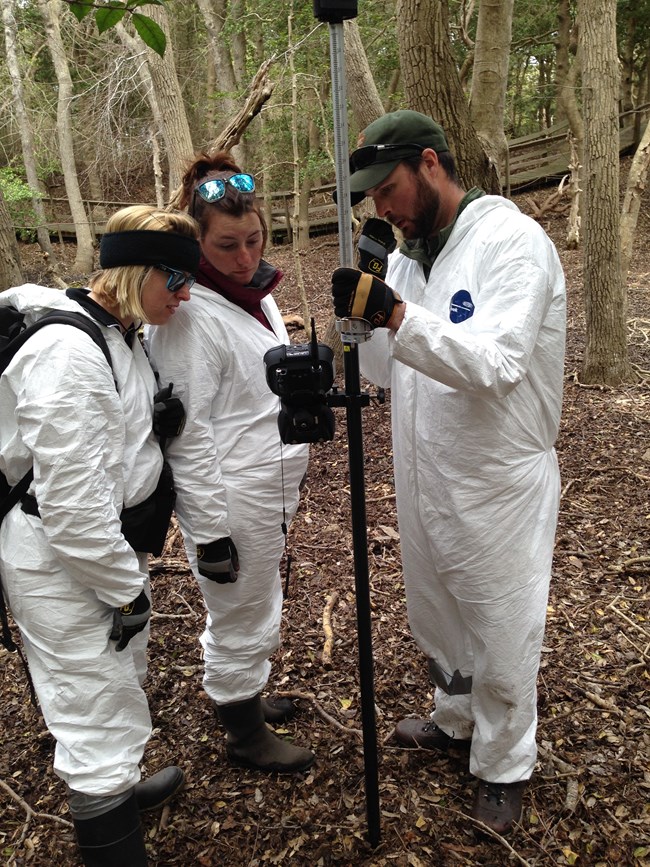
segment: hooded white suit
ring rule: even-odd
[[[489,782],[514,782],[530,778],[536,758],[536,682],[543,634],[560,488],[555,445],[561,411],[565,326],[565,285],[557,251],[539,225],[502,197],[484,196],[466,205],[425,281],[422,265],[398,252],[391,256],[385,281],[407,301],[404,320],[396,334],[380,328],[360,350],[360,369],[369,380],[391,389],[395,481],[408,615],[414,637],[430,661],[430,671],[436,684],[434,722],[449,735],[472,739],[470,772]]]
[[[279,564],[284,546],[283,521],[290,522],[298,506],[298,487],[307,467],[309,447],[282,445],[278,430],[279,398],[269,390],[262,358],[268,349],[290,341],[275,301],[269,294],[260,303],[273,331],[217,292],[200,285],[193,286],[191,298],[165,328],[152,328],[147,332],[151,356],[164,381],[174,382],[174,393],[182,400],[188,417],[184,431],[170,445],[166,454],[174,472],[177,492],[176,511],[183,534],[189,562],[202,591],[208,611],[206,627],[201,639],[205,654],[204,689],[218,706],[250,699],[264,688],[270,673],[269,657],[279,646],[282,594]],[[199,575],[196,560],[196,546],[230,536],[238,550],[240,569],[236,583],[220,585]]]
[[[122,536],[119,516],[123,506],[140,504],[155,489],[162,463],[160,448],[151,430],[155,379],[139,341],[129,349],[118,328],[102,327],[111,354],[113,373],[99,347],[83,331],[65,324],[51,324],[35,333],[17,353],[0,380],[0,467],[13,485],[33,466],[35,479],[29,491],[36,497],[41,518],[26,514],[18,503],[0,526],[0,572],[9,607],[21,633],[29,666],[46,724],[56,740],[54,770],[74,790],[92,795],[114,795],[128,790],[141,778],[138,765],[151,731],[147,699],[139,684],[145,674],[146,629],[118,653],[110,636],[114,609],[134,600],[148,584],[147,555],[137,555]],[[82,307],[59,290],[28,284],[0,293],[0,306],[11,305],[26,314],[27,325],[52,309],[82,311]]]

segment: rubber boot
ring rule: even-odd
[[[183,788],[185,777],[181,768],[174,766],[168,766],[146,780],[138,782],[135,786],[135,794],[139,813],[160,809],[166,804]]]
[[[267,697],[261,696],[261,700],[263,715],[266,722],[275,725],[290,721],[297,715],[298,709],[291,699],[285,697],[271,696]],[[220,722],[219,707],[216,702],[211,700],[212,707],[217,718]]]
[[[289,721],[296,716],[298,709],[290,698],[277,696],[270,696],[266,697],[262,696],[261,699],[264,718],[267,723],[278,724]]]
[[[264,717],[261,697],[259,694],[250,699],[217,707],[218,716],[226,732],[226,752],[230,761],[240,766],[268,772],[285,773],[303,771],[312,766],[315,756],[310,750],[292,745],[276,736],[267,726]]]
[[[147,867],[147,858],[143,833],[140,821],[136,797],[133,791],[129,798],[117,807],[94,818],[73,821],[84,867]]]

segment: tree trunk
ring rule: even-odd
[[[646,183],[650,161],[650,124],[647,124],[640,144],[635,154],[630,168],[624,201],[622,209],[620,233],[621,237],[621,275],[624,286],[625,285],[631,258],[636,228],[642,196],[646,188]]]
[[[40,188],[36,161],[33,132],[26,109],[23,84],[20,69],[17,29],[14,11],[14,0],[1,0],[5,37],[5,47],[7,66],[11,78],[14,101],[14,111],[20,135],[23,160],[25,168],[27,183],[34,192],[38,192]],[[50,267],[55,271],[57,267],[57,258],[50,240],[45,212],[40,194],[32,197],[32,206],[37,219],[37,239],[42,250],[49,258]]]
[[[507,165],[508,147],[504,127],[504,122],[508,76],[509,56],[512,30],[513,0],[480,0],[470,100],[471,119],[485,151],[496,166],[501,178],[505,178],[505,170]]]
[[[80,188],[75,161],[71,111],[73,95],[73,86],[61,35],[59,24],[61,9],[60,0],[38,0],[44,23],[47,42],[52,59],[58,84],[57,123],[57,135],[67,197],[75,229],[77,250],[73,268],[77,271],[86,274],[93,270],[93,250],[94,240],[88,223]]]
[[[631,377],[627,349],[626,314],[626,290],[621,277],[619,196],[618,63],[616,43],[616,0],[578,0],[580,27],[585,135],[584,160],[585,165],[584,242],[584,284],[586,327],[585,353],[581,377],[584,382],[618,385]]]
[[[163,175],[161,163],[161,151],[159,139],[159,130],[154,124],[150,128],[150,136],[152,148],[152,167],[153,171],[156,202],[157,207],[163,208],[165,203]]]
[[[147,49],[147,58],[153,86],[153,97],[158,103],[162,125],[161,130],[164,140],[167,154],[169,175],[169,189],[174,190],[179,185],[187,163],[192,157],[194,153],[191,134],[176,70],[166,11],[163,7],[152,6],[147,8],[147,14],[158,23],[167,36],[167,46],[163,59],[151,49]]]
[[[619,111],[627,113],[623,119],[623,125],[628,126],[634,123],[634,116],[632,112],[634,108],[633,90],[635,74],[634,66],[635,62],[635,54],[638,42],[636,30],[637,21],[636,16],[630,15],[625,22],[625,37],[622,41],[622,49],[620,61],[621,65],[620,100]]]
[[[396,18],[398,22],[408,22],[408,26],[398,27],[399,55],[407,106],[430,116],[440,123],[445,130],[451,150],[454,154],[461,183],[467,188],[477,185],[489,192],[498,193],[500,188],[497,172],[483,150],[470,120],[469,111],[451,50],[447,23],[445,0],[397,0]]]
[[[354,20],[349,20],[344,23],[344,48],[348,99],[359,130],[363,129],[384,113],[384,109],[361,38],[358,23]]]
[[[580,63],[577,54],[578,47],[574,35],[574,27],[571,16],[570,7],[570,0],[560,0],[558,14],[558,39],[556,47],[556,76],[555,83],[558,120],[567,120],[579,151],[581,154],[584,136],[584,124],[576,96],[576,83],[580,69]],[[571,64],[572,53],[575,59]]]
[[[12,286],[19,285],[24,281],[21,271],[20,255],[19,249],[12,223],[6,207],[3,195],[0,188],[0,292]]]
[[[237,105],[235,97],[239,88],[236,80],[232,61],[229,51],[229,41],[223,37],[222,33],[226,17],[226,0],[197,0],[197,4],[205,24],[217,86],[220,95],[219,102],[220,115],[224,118],[229,118],[237,111]],[[221,131],[222,125],[217,125],[217,131]]]
[[[149,63],[137,62],[143,51],[143,45],[127,31],[126,27],[121,22],[116,25],[116,32],[120,40],[129,53],[135,63],[142,90],[152,113],[153,123],[150,127],[150,132],[152,144],[152,162],[157,205],[162,207],[164,203],[164,184],[161,160],[161,149],[158,134],[164,138],[165,120],[155,94],[155,89]]]

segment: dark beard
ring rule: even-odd
[[[440,208],[440,197],[438,192],[434,189],[419,175],[416,175],[417,189],[416,211],[413,220],[413,229],[408,238],[409,240],[420,239],[426,240],[432,236],[438,219]]]

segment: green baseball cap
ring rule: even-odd
[[[399,110],[382,116],[365,128],[359,136],[357,149],[350,155],[350,189],[352,193],[364,192],[382,182],[397,166],[400,162],[419,153],[426,148],[430,148],[438,153],[449,152],[449,147],[442,127],[426,115],[412,110]]]

